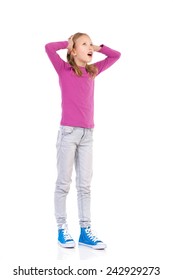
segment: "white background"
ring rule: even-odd
[[[0,4],[0,24],[1,28],[0,61],[1,78],[0,87],[0,173],[1,248],[0,253],[2,268],[0,273],[7,279],[13,279],[12,270],[18,266],[25,268],[34,267],[48,267],[74,264],[78,267],[86,262],[89,267],[94,264],[100,269],[109,266],[161,266],[161,276],[136,276],[136,279],[170,279],[172,275],[171,269],[172,261],[172,215],[173,211],[171,190],[173,186],[173,106],[172,97],[173,91],[172,76],[173,70],[172,15],[171,0],[149,0],[81,1],[77,0],[69,1],[31,1],[7,1]],[[56,140],[61,113],[60,93],[57,75],[45,53],[44,46],[47,42],[65,40],[75,32],[87,32],[95,44],[104,44],[123,53],[120,60],[96,79],[95,94],[94,172],[92,187],[92,224],[99,237],[108,244],[107,250],[100,252],[89,249],[61,250],[56,244],[57,232],[54,215],[53,197],[56,178]],[[68,199],[68,223],[73,237],[77,242],[79,234],[75,184],[74,179]],[[104,59],[101,55],[96,53],[93,60]],[[15,278],[26,279],[24,276]],[[63,50],[62,57],[66,57]]]

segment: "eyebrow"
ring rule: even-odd
[[[90,40],[89,44],[93,44],[92,40],[91,42]],[[84,43],[88,43],[85,41],[83,43],[82,41],[82,45]]]

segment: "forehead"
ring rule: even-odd
[[[91,42],[91,40],[89,36],[87,35],[83,35],[79,37],[76,41],[76,43],[81,44],[79,43],[87,42]]]

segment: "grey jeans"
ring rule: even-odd
[[[86,227],[90,225],[90,187],[92,176],[92,157],[93,135],[93,129],[82,128],[78,127],[65,126],[61,126],[58,133],[57,144],[57,166],[58,174],[54,196],[55,208],[55,215],[58,227],[61,228],[63,224],[66,224],[67,215],[66,212],[66,201],[67,195],[69,191],[72,178],[73,165],[75,166],[76,174],[76,183],[77,193],[78,209],[79,223],[81,227]]]

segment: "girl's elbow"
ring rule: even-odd
[[[121,53],[117,51],[117,55],[118,59],[121,57]]]
[[[45,47],[46,53],[49,48],[49,43],[47,43],[46,45],[45,43]]]

